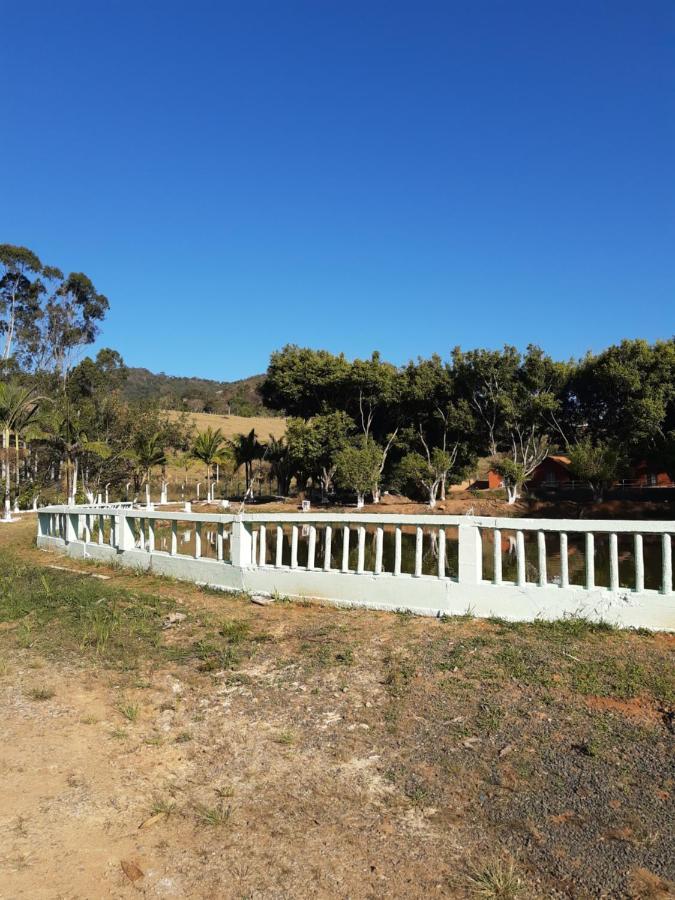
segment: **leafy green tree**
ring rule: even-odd
[[[40,295],[43,287],[39,277],[44,272],[44,267],[37,255],[27,248],[8,244],[0,244],[0,337],[3,341],[2,357],[3,363],[7,364],[14,352],[16,343],[22,350],[26,345],[33,348],[39,334],[39,322],[42,312],[40,302]]]
[[[336,468],[335,477],[336,483],[344,489],[355,491],[357,496],[357,508],[364,507],[366,492],[379,488],[380,470],[382,449],[372,441],[360,439],[359,442],[346,447],[337,453],[335,459]]]
[[[605,493],[617,479],[626,466],[625,458],[617,445],[602,442],[594,443],[591,438],[587,436],[570,445],[567,451],[571,462],[570,470],[578,480],[587,482],[592,489],[594,500],[601,501]]]
[[[108,299],[96,290],[91,280],[84,273],[71,273],[59,285],[46,302],[45,311],[45,338],[54,367],[64,383],[71,367],[74,353],[78,348],[93,343],[99,331],[99,324],[103,319],[109,307]]]
[[[307,422],[299,419],[290,420],[287,435],[289,461],[300,485],[304,488],[311,477],[313,484],[320,484],[322,497],[331,492],[336,466],[335,457],[338,452],[349,444],[350,435],[356,430],[354,424],[345,412],[334,412],[323,415],[318,415]]]
[[[326,351],[299,347],[295,345],[287,345],[282,350],[272,354],[265,380],[260,388],[260,393],[266,406],[272,409],[285,411],[288,416],[308,419],[315,415],[343,407],[345,388],[350,365],[343,355],[336,356]]]
[[[420,486],[427,492],[428,504],[432,509],[436,506],[439,488],[442,480],[447,477],[453,466],[453,460],[450,454],[438,448],[432,448],[429,453],[428,458],[417,452],[408,453],[404,456],[399,466],[399,476],[402,480],[412,482],[415,486]]]
[[[595,356],[587,356],[578,367],[570,384],[570,416],[573,420],[575,437],[589,436],[596,442],[618,443],[633,457],[648,457],[657,452],[675,414],[675,338],[664,341],[658,341],[651,345],[643,340],[625,340]]]

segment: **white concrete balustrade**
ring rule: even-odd
[[[149,509],[55,506],[39,510],[37,546],[79,558],[117,560],[122,564],[220,588],[328,600],[336,603],[390,610],[403,609],[426,615],[472,615],[524,621],[578,615],[627,627],[675,630],[671,537],[675,523],[660,521],[550,520],[424,515],[419,516],[312,513],[294,514],[245,513],[241,515],[159,511]]]

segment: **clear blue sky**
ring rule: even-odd
[[[536,342],[558,357],[578,355],[627,337],[665,338],[675,331],[675,8],[674,0],[445,0],[438,2],[383,0],[289,0],[94,2],[5,2],[0,4],[2,85],[0,241],[28,245],[48,263],[88,273],[112,303],[100,344],[119,348],[128,363],[171,373],[230,379],[265,370],[270,351],[290,341],[362,357],[375,348],[395,363],[452,348]]]

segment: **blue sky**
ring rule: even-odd
[[[462,347],[539,344],[556,356],[569,358],[627,337],[664,338],[675,331],[675,4],[670,0],[504,0],[422,1],[347,0],[206,2],[30,2],[2,4],[2,84],[0,240],[33,247],[47,263],[88,273],[112,303],[100,344],[119,348],[128,363],[170,373],[230,379],[265,370],[270,351],[290,341],[362,357],[377,349],[394,362]]]

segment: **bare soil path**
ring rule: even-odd
[[[0,898],[356,898],[489,897],[673,897],[673,761],[673,637],[612,631],[576,621],[554,625],[513,625],[462,618],[445,621],[283,602],[260,608],[247,598],[202,591],[189,585],[68,561],[39,552],[33,545],[34,519],[0,530],[0,775]]]

